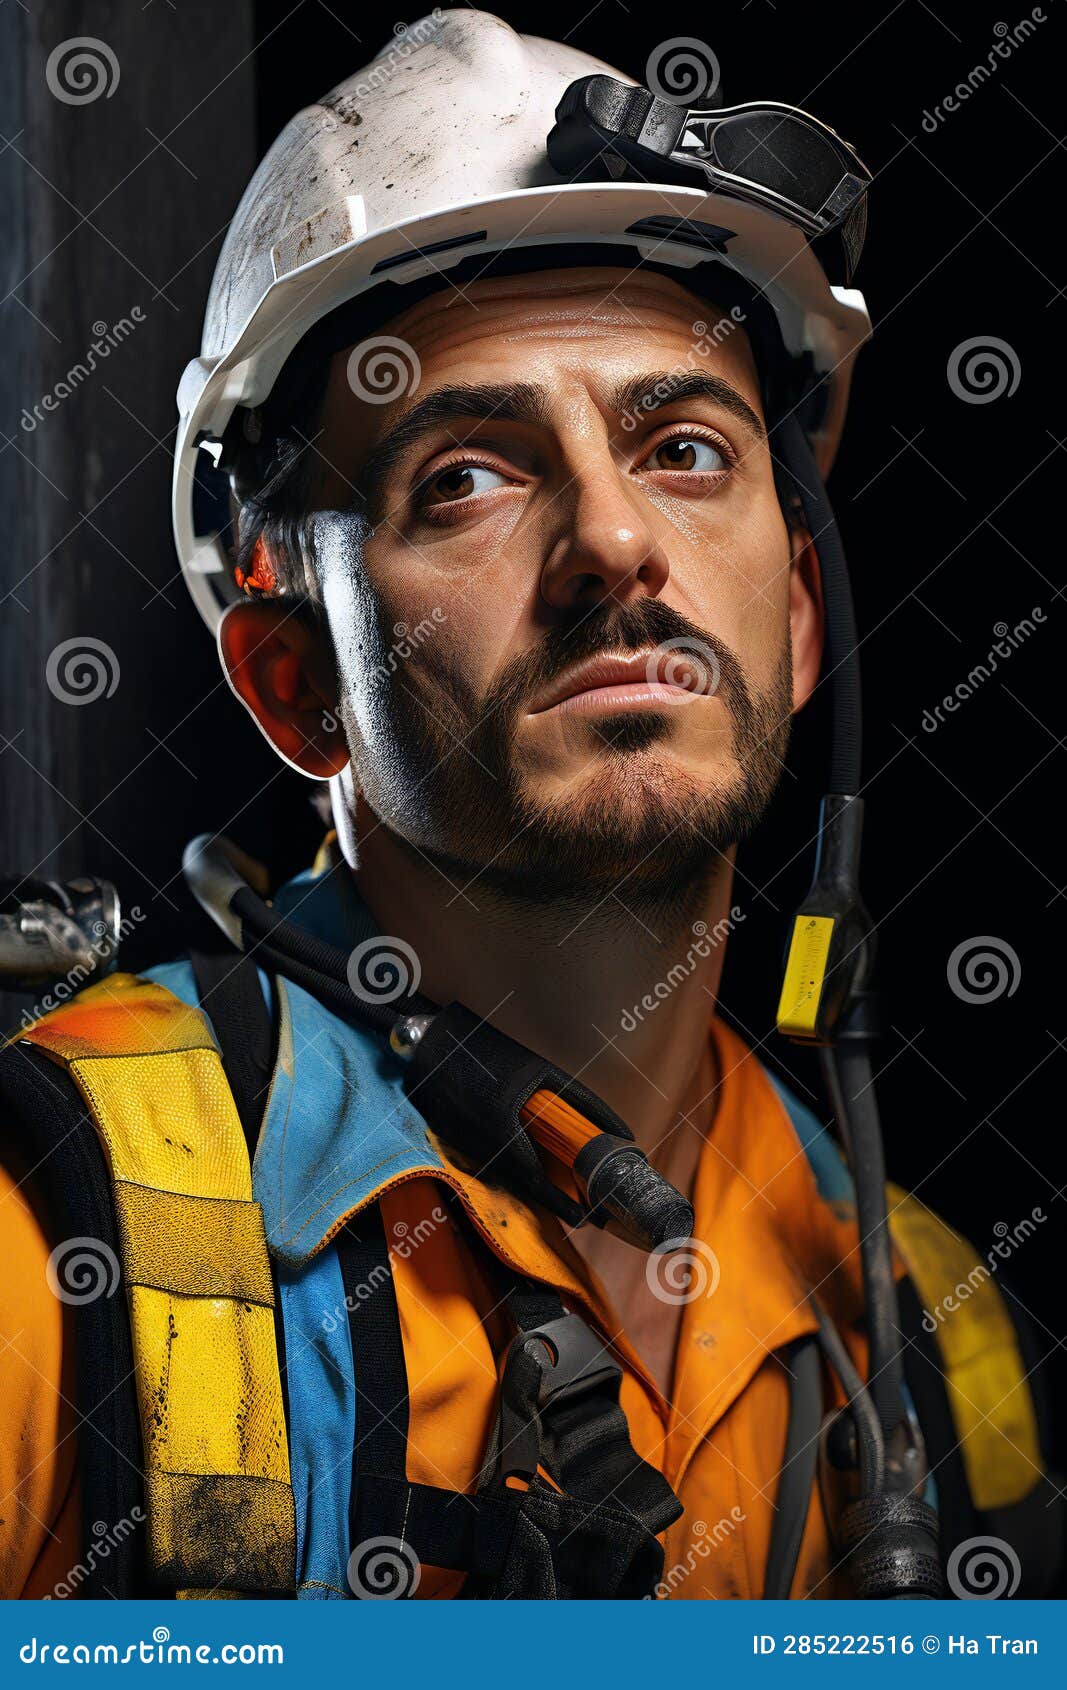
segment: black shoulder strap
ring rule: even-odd
[[[355,1566],[350,1576],[356,1595],[412,1595],[420,1563],[470,1573],[466,1594],[528,1596],[645,1594],[662,1568],[662,1552],[654,1537],[681,1514],[680,1506],[661,1475],[635,1455],[618,1398],[618,1369],[605,1345],[575,1316],[569,1316],[551,1288],[512,1276],[506,1300],[522,1336],[547,1332],[551,1343],[560,1343],[559,1325],[574,1321],[583,1330],[586,1355],[609,1358],[608,1366],[589,1370],[599,1381],[594,1388],[537,1397],[541,1367],[531,1363],[532,1397],[524,1410],[544,1439],[549,1468],[562,1490],[558,1496],[536,1479],[526,1492],[491,1482],[469,1495],[408,1480],[406,1468],[410,1402],[401,1328],[384,1228],[378,1204],[370,1204],[336,1238],[350,1321],[357,1395],[350,1520]],[[388,1554],[378,1554],[383,1539],[391,1540]],[[498,1277],[509,1272],[493,1257]]]
[[[131,1335],[124,1292],[116,1273],[111,1291],[71,1309],[75,1346],[78,1415],[76,1431],[81,1497],[83,1551],[73,1594],[89,1598],[144,1596],[141,1570],[144,1565],[143,1534],[144,1506],[141,1435],[134,1383]],[[87,1240],[100,1250],[102,1261],[119,1262],[119,1246],[108,1173],[96,1129],[69,1074],[32,1046],[17,1042],[0,1049],[0,1145],[7,1146],[14,1166],[26,1169],[26,1190],[40,1195],[51,1237]],[[91,1532],[94,1522],[108,1522],[106,1551]],[[123,1521],[128,1534],[119,1539],[115,1527]]]
[[[234,950],[207,953],[194,950],[190,956],[200,1004],[210,1020],[218,1043],[223,1069],[239,1115],[251,1165],[254,1160],[273,1073],[276,1050],[276,1033],[253,956]],[[274,1288],[274,1323],[286,1427],[291,1423],[282,1302],[279,1292],[276,1265],[272,1258],[271,1269]]]
[[[234,1098],[251,1157],[255,1151],[274,1066],[274,1032],[254,957],[231,949],[214,953],[194,951],[190,957],[201,1006],[211,1021],[219,1044],[224,1071]]]

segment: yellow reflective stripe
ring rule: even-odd
[[[126,1282],[131,1285],[149,1286],[187,1296],[227,1298],[273,1307],[274,1299],[261,1209],[257,1203],[163,1192],[126,1181],[116,1181],[114,1192]]]
[[[277,1354],[272,1310],[224,1298],[176,1296],[169,1292],[135,1285],[129,1288],[146,1456],[152,1465],[174,1473],[247,1474],[257,1478],[288,1479],[288,1462],[280,1393],[264,1389],[263,1378]]]
[[[892,1236],[904,1259],[928,1323],[933,1323],[967,1480],[975,1506],[981,1511],[1009,1506],[1024,1498],[1044,1472],[1034,1405],[1015,1331],[992,1272],[967,1243],[919,1201],[890,1185],[890,1220]]]
[[[150,1567],[159,1582],[182,1589],[292,1590],[295,1582],[295,1517],[272,1303],[271,1275],[261,1212],[253,1201],[248,1149],[218,1053],[203,1017],[154,984],[123,976],[103,981],[23,1035],[68,1066],[92,1113],[112,1174],[130,1316],[144,1455]]]
[[[251,1178],[247,1148],[218,1053],[213,1049],[199,1049],[77,1058],[68,1065],[102,1130],[113,1177],[161,1190],[207,1198],[252,1199]]]

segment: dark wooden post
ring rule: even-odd
[[[273,778],[274,766],[242,735],[251,771],[235,784],[208,753],[214,736],[237,728],[237,708],[221,686],[214,655],[178,577],[168,514],[175,388],[185,362],[198,351],[202,311],[219,242],[256,158],[252,0],[104,7],[67,0],[30,10],[16,2],[0,8],[0,256],[3,350],[0,369],[0,872],[104,875],[119,883],[127,908],[141,908],[156,957],[180,945],[184,920],[176,880],[182,843],[195,830],[227,824],[231,805]]]

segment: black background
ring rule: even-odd
[[[563,36],[640,78],[649,52],[667,37],[695,35],[715,50],[728,100],[768,97],[808,107],[852,140],[874,172],[870,233],[859,277],[877,329],[858,366],[849,429],[830,487],[852,567],[863,646],[866,697],[867,901],[878,922],[887,1026],[878,1077],[890,1172],[985,1250],[1038,1206],[1047,1218],[1004,1270],[1066,1384],[1063,1356],[1064,1017],[1063,572],[1059,532],[1067,430],[1060,413],[1064,324],[1062,91],[1067,7],[1046,0],[1036,30],[942,123],[922,122],[1029,10],[903,0],[843,8],[753,0],[724,9],[583,3],[567,12],[501,4],[498,12],[521,30]],[[117,764],[105,717],[79,711],[81,742],[42,768],[62,788],[65,756],[77,758],[81,786],[68,840],[44,866],[107,873],[149,915],[127,955],[134,967],[183,948],[193,919],[176,875],[183,839],[206,828],[226,831],[283,875],[306,863],[320,834],[305,784],[280,768],[217,679],[214,655],[175,579],[166,514],[166,463],[174,383],[197,344],[206,270],[247,173],[244,159],[211,144],[212,113],[239,96],[214,63],[216,7],[191,5],[179,19],[155,7],[143,77],[165,83],[169,31],[203,32],[204,87],[186,90],[168,145],[185,159],[196,145],[210,161],[178,211],[179,173],[155,193],[140,180],[121,214],[153,279],[153,227],[180,224],[191,270],[175,283],[180,310],[164,321],[166,352],[132,406],[157,443],[152,515],[131,535],[115,500],[116,535],[165,598],[150,598],[134,623],[107,624],[108,552],[95,550],[103,620],[130,677],[122,708],[142,715],[145,765]],[[789,776],[761,837],[744,851],[739,888],[746,919],[731,943],[722,1000],[727,1014],[805,1093],[816,1090],[811,1063],[771,1035],[788,916],[806,887],[824,749],[825,714],[817,703],[798,726]],[[263,0],[248,14],[259,152],[293,112],[371,58],[394,24],[375,9]],[[977,336],[1006,341],[1020,372],[1016,392],[969,404],[952,391],[947,370],[955,348]],[[956,946],[983,935],[1014,953],[1013,990],[968,1003],[952,990],[947,966]],[[1047,620],[934,734],[922,720],[988,654],[999,623],[1013,627],[1037,607]],[[6,736],[33,722],[33,688],[7,707]],[[64,420],[82,457],[94,447],[73,400]],[[116,415],[134,457],[146,448],[135,427]],[[124,61],[125,90],[139,75],[137,59]],[[18,826],[9,818],[6,849],[18,853]],[[90,120],[110,121],[102,101]]]

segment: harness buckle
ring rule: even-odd
[[[517,1341],[536,1359],[543,1372],[538,1397],[538,1408],[543,1410],[551,1404],[570,1400],[588,1391],[606,1387],[616,1395],[622,1378],[622,1369],[604,1342],[578,1314],[567,1314],[521,1333]],[[532,1347],[536,1344],[549,1353],[546,1360]]]

